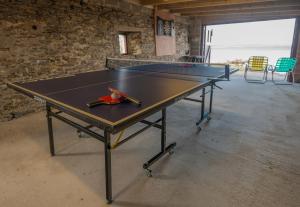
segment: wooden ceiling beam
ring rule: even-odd
[[[285,19],[289,19],[297,17],[297,15],[276,15],[278,16],[270,15],[262,15],[258,16],[240,16],[239,18],[235,17],[230,17],[216,18],[209,17],[211,18],[201,18],[203,26],[204,25],[209,25],[226,24],[239,23],[248,22],[265,21],[272,20]]]
[[[169,10],[175,9],[194,8],[208,7],[215,6],[237,5],[239,5],[252,3],[271,2],[276,2],[285,1],[283,0],[204,0],[198,0],[200,1],[195,1],[183,2],[168,4],[159,5],[158,8],[159,9],[171,9]]]
[[[194,2],[197,0],[140,0],[140,2],[139,0],[140,4],[145,5],[159,5],[170,4],[179,3],[190,2]]]
[[[200,12],[205,12],[232,11],[236,11],[246,9],[254,9],[273,8],[279,8],[293,6],[300,6],[300,1],[290,0],[285,0],[287,1],[277,2],[265,2],[250,4],[249,3],[241,5],[231,5],[203,7],[198,8],[178,9],[174,9],[170,10],[170,12],[175,13],[186,14]]]
[[[249,14],[231,15],[216,16],[198,17],[204,22],[212,21],[212,20],[221,22],[224,20],[236,20],[251,19],[255,20],[261,18],[291,18],[295,17],[299,15],[299,12],[295,12],[295,13],[286,14],[280,13],[274,14]]]
[[[253,8],[248,9],[244,9],[232,11],[230,9],[229,11],[225,10],[221,12],[220,11],[210,12],[198,12],[182,14],[182,16],[213,16],[230,15],[243,14],[248,13],[252,14],[259,13],[270,13],[279,12],[284,13],[286,14],[290,12],[298,11],[300,10],[300,6],[289,6],[287,7],[268,8],[263,8],[257,9],[259,8],[251,9]]]
[[[266,14],[281,13],[283,14],[296,13],[300,11],[300,6],[295,7],[291,6],[292,7],[269,8],[257,9],[246,9],[235,11],[231,11],[213,12],[198,12],[194,13],[182,14],[182,16],[218,16],[233,15],[254,14]],[[300,13],[299,14],[300,16]]]

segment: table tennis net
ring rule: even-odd
[[[165,64],[172,65],[185,65],[183,64],[198,66],[206,66],[219,67],[224,68],[225,65],[223,64],[209,64],[203,63],[187,62],[167,61],[162,60],[140,59],[135,59],[117,58],[107,58],[106,61],[106,67],[112,69],[116,69],[122,67],[128,67],[145,65],[156,64],[160,64],[167,65]]]
[[[130,70],[143,71],[159,73],[176,74],[183,75],[196,76],[215,77],[219,77],[223,74],[225,74],[225,68],[226,68],[224,64],[218,64],[210,65],[201,63],[183,62],[175,62],[155,60],[145,60],[133,59],[111,58],[107,58],[106,63],[106,68],[113,69],[126,69]]]

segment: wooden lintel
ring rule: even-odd
[[[171,9],[170,12],[175,13],[185,14],[201,12],[217,12],[232,11],[236,11],[248,9],[273,9],[273,8],[277,9],[281,8],[288,7],[300,6],[300,1],[290,0],[285,0],[287,1],[277,2],[266,2],[254,3],[250,3],[239,5],[227,5],[219,6],[199,7],[191,8],[175,9]]]
[[[247,22],[264,21],[282,19],[290,19],[298,17],[295,15],[281,15],[275,16],[271,15],[265,15],[263,16],[247,16],[233,17],[229,17],[215,18],[217,17],[211,18],[213,17],[207,18],[201,18],[203,25],[210,25],[223,24],[240,23]]]
[[[190,2],[194,0],[140,0],[140,3],[143,5],[155,5],[170,4],[179,3]]]
[[[158,9],[178,9],[202,7],[218,6],[231,5],[239,5],[251,3],[268,2],[272,2],[277,1],[278,3],[278,0],[208,0],[204,1],[193,1],[176,3],[168,4],[163,4],[158,6]]]
[[[237,11],[231,12],[233,11],[221,12],[204,12],[198,13],[182,14],[182,16],[196,16],[203,17],[222,16],[229,16],[248,15],[260,15],[258,14],[267,15],[275,15],[273,16],[280,15],[292,15],[290,14],[296,15],[300,15],[300,7],[290,7],[292,8],[283,9],[285,8],[277,9],[250,9]]]

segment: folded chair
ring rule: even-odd
[[[275,66],[270,66],[268,70],[272,72],[272,80],[274,84],[281,85],[290,85],[294,84],[294,70],[297,62],[296,58],[288,58],[284,57],[278,59]],[[275,81],[274,78],[274,73],[284,73],[285,75],[283,80]],[[291,73],[292,82],[290,83],[287,81],[289,73],[290,75]]]
[[[265,83],[267,79],[267,77],[268,69],[267,71],[268,65],[268,58],[264,56],[251,56],[249,59],[247,64],[246,65],[244,75],[245,80],[250,83]],[[262,72],[263,74],[262,78],[260,79],[249,79],[247,76],[249,71],[254,72]]]

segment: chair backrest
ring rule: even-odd
[[[279,58],[276,63],[275,68],[275,72],[290,72],[294,70],[295,66],[297,61],[296,58],[288,58],[282,57],[284,58]]]
[[[264,56],[251,56],[248,61],[248,65],[250,70],[255,71],[261,71],[265,70],[268,65],[268,58]]]

